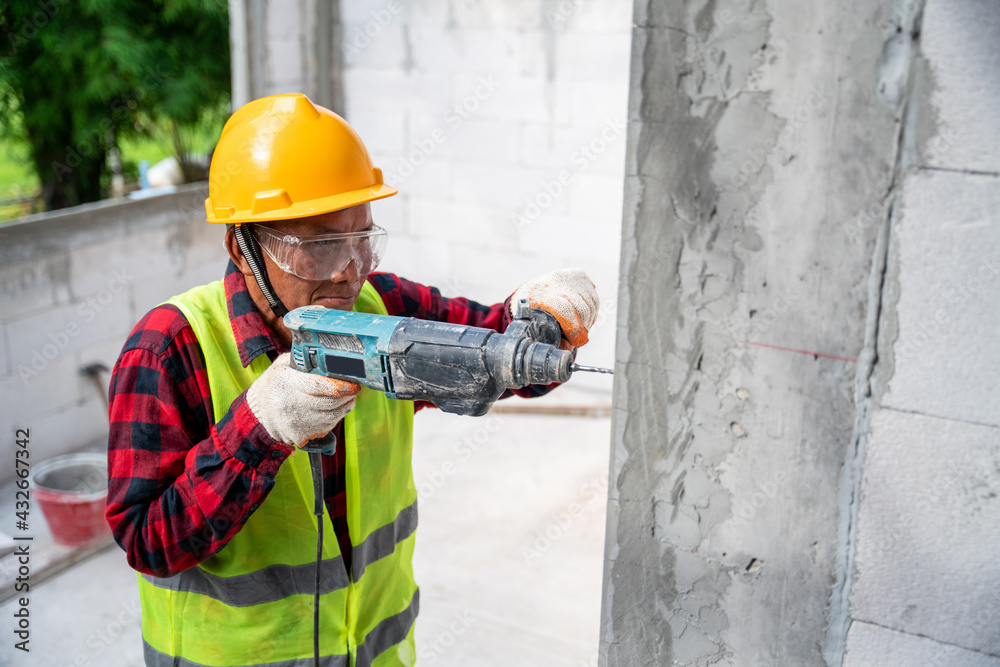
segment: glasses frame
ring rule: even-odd
[[[262,239],[261,235],[269,237],[274,241],[287,247],[325,241],[341,241],[362,238],[376,238],[381,239],[382,249],[365,275],[375,270],[380,263],[388,241],[388,232],[383,228],[373,223],[369,229],[356,232],[332,233],[309,235],[302,235],[284,234],[275,230],[259,224],[252,225],[252,230],[259,245],[272,261],[282,270],[305,280],[316,280],[320,278],[312,278],[300,275],[294,271],[291,265],[275,256],[267,241]],[[345,270],[352,260],[357,264],[357,257],[353,255],[340,271]]]

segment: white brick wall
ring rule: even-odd
[[[352,36],[370,34],[363,47],[348,55],[344,74],[347,115],[400,195],[374,205],[375,219],[393,233],[383,268],[439,287],[447,294],[458,294],[489,303],[501,300],[526,279],[561,266],[580,266],[591,274],[605,298],[604,310],[614,312],[622,201],[632,4],[624,0],[516,0],[501,3],[435,0],[341,0],[341,14],[350,51]],[[603,326],[580,356],[587,362],[612,364],[613,326]],[[579,151],[593,142],[602,148],[586,157]],[[519,225],[515,220],[530,211],[530,223]],[[608,378],[599,378],[599,386],[610,392]],[[592,383],[593,378],[580,377],[573,382]],[[561,171],[568,184],[557,187]]]

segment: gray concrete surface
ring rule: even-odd
[[[915,57],[911,111],[907,118],[898,202],[891,219],[879,330],[878,361],[872,379],[872,398],[865,407],[872,416],[863,449],[864,464],[857,506],[857,545],[849,610],[856,626],[860,621],[911,635],[865,643],[864,655],[876,660],[881,645],[885,665],[896,655],[915,655],[918,645],[927,656],[909,664],[993,664],[1000,655],[1000,502],[1000,410],[996,334],[1000,309],[1000,175],[997,149],[1000,121],[993,111],[1000,93],[993,76],[1000,53],[1000,15],[995,4],[973,0],[928,0],[924,8]]]
[[[415,478],[420,496],[420,522],[415,561],[416,576],[422,592],[417,631],[418,664],[455,667],[527,665],[577,667],[596,664],[600,603],[604,511],[607,477],[608,419],[493,415],[474,420],[427,410],[417,415],[415,433]],[[10,640],[12,603],[0,606],[0,665],[51,667],[141,667],[142,661],[136,578],[116,546],[31,591],[32,632],[30,656],[13,650]],[[545,404],[607,404],[608,397],[565,388]]]
[[[996,562],[1000,544],[1000,428],[973,424],[882,408],[873,417],[869,435],[862,488],[856,572],[852,594],[852,614],[856,622],[863,621],[1000,657],[1000,567]]]
[[[822,665],[832,588],[839,576],[840,476],[856,425],[856,378],[867,377],[871,357],[870,278],[878,228],[871,226],[852,236],[841,228],[892,189],[904,97],[893,88],[899,59],[884,56],[890,36],[878,26],[894,9],[892,2],[821,2],[717,3],[675,1],[635,3],[629,138],[618,316],[617,370],[602,625],[602,665]]]

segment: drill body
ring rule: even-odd
[[[558,348],[563,334],[556,320],[547,312],[529,307],[525,299],[515,305],[513,318],[504,334],[485,328],[424,320],[329,309],[313,305],[297,309],[285,315],[284,323],[292,333],[292,366],[299,370],[362,384],[392,398],[429,401],[447,413],[476,416],[484,415],[505,390],[521,388],[530,384],[548,384],[567,381],[573,372],[573,354]]]

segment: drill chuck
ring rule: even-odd
[[[525,341],[522,352],[518,357],[523,383],[520,387],[530,384],[544,384],[560,383],[568,381],[572,373],[570,368],[573,361],[571,353],[549,344],[531,341]]]

